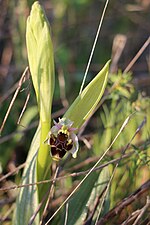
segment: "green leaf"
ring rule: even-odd
[[[96,198],[98,198],[105,189],[106,191],[106,188],[110,179],[110,174],[109,170],[110,170],[109,166],[103,168],[96,183],[95,187],[92,192],[90,200],[88,202],[88,207],[90,207]],[[109,211],[110,203],[110,192],[109,189],[105,196],[105,191],[103,194],[100,200],[98,205],[97,206],[95,213],[93,217],[93,221],[94,221],[98,218],[96,217],[99,216],[99,218]],[[101,200],[104,198],[104,201]],[[96,222],[92,223],[95,224],[95,223]]]
[[[35,185],[32,186],[24,187],[19,190],[19,193],[17,198],[16,207],[13,220],[13,225],[22,225],[22,224],[26,225],[28,224],[31,217],[35,212],[38,206],[37,186]],[[22,183],[23,185],[31,183],[36,183],[37,181],[36,168],[36,161],[37,153],[39,148],[40,142],[40,126],[39,126],[36,132],[32,142],[26,162],[26,166],[25,166],[22,178]],[[38,214],[35,219],[33,224],[35,225],[39,225],[39,214]]]
[[[103,94],[107,83],[108,74],[110,61],[108,61],[104,67],[97,75],[85,88],[82,92],[75,100],[68,110],[65,114],[64,116],[74,122],[74,127],[79,128],[80,128],[83,123],[87,120],[93,111],[95,109]]]
[[[99,197],[106,186],[108,182],[109,177],[108,174],[108,168],[104,168],[101,172],[97,173],[98,172],[94,172],[91,174],[89,176],[84,182],[81,186],[79,190],[77,191],[69,202],[68,212],[67,225],[78,225],[83,224],[84,221],[87,217],[90,209],[92,211],[94,208],[94,204],[96,199]],[[106,172],[107,169],[107,174]],[[64,212],[65,214],[65,209]],[[97,215],[97,210],[96,213]]]
[[[93,188],[95,183],[98,178],[99,174],[94,172],[95,173],[90,174],[90,175],[84,182],[81,186],[80,188],[74,195],[69,202],[68,212],[67,225],[72,225],[76,224],[76,223],[85,209],[86,209],[86,204],[88,201]],[[82,224],[80,220],[79,224]],[[64,213],[65,215],[65,211],[64,209]],[[63,221],[62,224],[64,224]]]
[[[30,69],[34,87],[36,94],[39,111],[40,117],[41,127],[40,148],[38,153],[37,164],[37,172],[38,180],[44,179],[47,168],[51,163],[51,159],[49,155],[49,148],[44,142],[50,129],[51,119],[51,108],[54,89],[54,64],[53,49],[51,37],[50,32],[50,27],[47,19],[45,15],[44,11],[38,2],[35,2],[32,7],[32,9],[27,21],[27,29],[26,36],[28,56]]]

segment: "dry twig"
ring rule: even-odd
[[[109,221],[117,215],[121,213],[121,211],[133,202],[135,201],[143,194],[147,191],[149,190],[150,186],[150,180],[149,180],[146,182],[140,187],[129,196],[124,199],[117,204],[116,207],[115,207],[111,210],[103,217],[98,221],[98,225],[102,225],[107,224],[108,220]]]
[[[25,82],[27,73],[29,68],[27,66],[23,73],[18,84],[18,86],[12,99],[9,106],[3,121],[1,126],[0,129],[0,136],[1,134],[1,133],[3,129],[9,114],[16,98],[18,94],[20,89],[21,89],[22,84]]]

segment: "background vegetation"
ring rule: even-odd
[[[89,169],[109,146],[117,134],[123,122],[131,113],[136,112],[118,139],[113,145],[101,164],[109,163],[102,171],[106,177],[110,177],[116,165],[117,160],[123,154],[111,183],[106,202],[101,215],[106,219],[105,224],[120,224],[124,221],[131,225],[139,215],[138,224],[148,224],[149,207],[148,190],[150,186],[149,176],[150,126],[149,109],[150,111],[149,86],[150,82],[149,73],[150,65],[149,46],[140,54],[138,59],[128,72],[127,66],[149,37],[150,1],[123,1],[110,1],[88,75],[87,82],[93,78],[108,59],[112,57],[112,64],[107,89],[101,103],[101,107],[96,112],[85,128],[79,133],[80,145],[80,151],[76,160],[68,158],[62,164],[61,176]],[[79,0],[71,1],[67,0],[61,1],[43,0],[42,4],[50,21],[55,52],[56,72],[56,84],[53,105],[53,118],[57,118],[62,115],[79,91],[100,18],[105,1]],[[0,124],[1,126],[16,89],[20,78],[27,64],[28,66],[25,40],[26,22],[33,0],[11,1],[1,0],[0,5],[1,9],[0,22]],[[20,184],[22,171],[17,169],[17,174],[11,176],[7,179],[3,179],[4,174],[11,173],[25,161],[31,141],[37,125],[38,117],[35,96],[28,76],[21,87],[6,122],[0,138],[0,170],[1,188],[9,187]],[[52,214],[81,179],[82,175],[74,177],[70,176],[56,183],[56,191],[49,208],[47,218]],[[0,218],[3,224],[11,224],[13,207],[15,207],[16,190],[0,191]],[[97,211],[93,208],[94,200],[87,207],[87,220],[94,211],[93,222]],[[20,123],[17,123],[29,93],[30,98]],[[88,196],[92,193],[91,182],[96,178],[92,177],[88,184],[89,189]],[[60,214],[53,220],[53,224],[59,224]],[[74,198],[83,202],[82,195],[76,194]],[[113,214],[114,207],[120,207],[117,215]],[[129,140],[136,134],[131,144]],[[78,222],[75,217],[73,223]],[[70,208],[75,206],[70,203]],[[80,213],[76,213],[78,218]],[[99,224],[104,223],[99,220]]]

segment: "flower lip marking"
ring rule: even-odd
[[[51,155],[54,160],[58,161],[63,158],[66,153],[69,152],[71,153],[74,158],[75,158],[79,147],[78,140],[77,136],[73,132],[77,129],[72,127],[73,123],[73,122],[68,119],[64,118],[61,119],[60,118],[58,123],[54,122],[55,125],[51,128],[48,139],[46,140],[48,145],[52,146],[51,147],[51,152],[50,150]]]

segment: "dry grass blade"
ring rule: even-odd
[[[2,177],[0,178],[0,182],[1,182],[10,176],[15,175],[17,173],[18,173],[19,170],[23,168],[25,168],[23,167],[27,164],[25,163],[24,163],[19,166],[14,170],[8,173]]]
[[[2,104],[13,92],[17,89],[18,85],[19,82],[15,83],[7,92],[8,93],[6,93],[1,97],[0,98],[0,104]]]
[[[35,212],[30,219],[29,223],[28,224],[28,225],[32,225],[35,219],[41,208],[46,200],[49,193],[49,190],[51,189],[49,189],[44,196],[42,200],[38,206]]]
[[[65,218],[64,225],[68,225],[67,224],[68,215],[69,203],[66,204],[66,209]]]
[[[102,218],[98,221],[98,225],[108,224],[106,223],[109,221],[117,215],[125,208],[140,197],[142,194],[149,190],[150,186],[150,180],[149,180],[146,182],[140,187],[129,196],[124,199],[117,204],[116,207],[115,207],[111,210]]]
[[[90,214],[88,218],[84,223],[83,225],[89,225],[87,224],[91,223],[91,221],[96,211],[101,199],[105,193],[107,187],[106,186],[100,195],[99,195],[97,199],[94,207],[92,212]]]
[[[25,110],[29,100],[30,96],[30,91],[27,95],[26,100],[21,113],[17,122],[17,124],[20,124],[21,119]]]
[[[138,216],[134,222],[133,225],[137,225],[139,220],[140,220],[143,215],[148,208],[149,208],[150,204],[150,199],[148,195],[147,197],[147,201],[145,205],[140,211],[139,215]]]
[[[3,188],[0,188],[0,191],[7,191],[15,189],[24,188],[30,186],[44,184],[49,183],[55,181],[57,181],[68,178],[69,177],[75,177],[87,174],[90,170],[85,170],[87,171],[76,172],[63,176],[57,177],[59,178],[52,179],[41,181],[35,183],[31,183],[23,185],[16,185]],[[101,165],[96,167],[93,171],[93,172],[98,170],[102,169],[110,164],[112,164],[117,162],[121,159],[119,158],[111,160],[110,161]],[[19,171],[17,170],[21,168],[18,167],[18,169],[17,169],[14,171],[10,173],[9,173],[2,177],[0,181],[1,181],[12,175],[17,172]],[[130,157],[134,152],[133,150],[132,152],[123,156],[122,159],[124,159]],[[22,168],[26,165],[24,164],[20,165],[20,167]]]
[[[129,71],[137,60],[148,46],[150,43],[150,37],[148,37],[148,38],[141,48],[135,56],[131,61],[124,71],[123,73],[125,73],[129,72]]]
[[[128,219],[124,221],[121,225],[125,225],[129,224],[135,220],[139,214],[140,209],[139,211],[139,209],[135,211],[127,218]]]
[[[109,1],[110,0],[106,0],[106,2],[103,10],[102,15],[100,19],[99,25],[97,31],[94,41],[90,55],[86,69],[83,80],[81,86],[79,94],[81,94],[82,91],[84,86],[87,75],[91,62],[94,52],[98,38],[98,36],[99,36],[103,21],[105,14]]]
[[[0,144],[4,143],[5,142],[6,142],[11,139],[17,134],[21,134],[26,132],[36,127],[37,127],[38,123],[38,121],[34,121],[36,122],[32,122],[30,126],[21,130],[13,132],[10,134],[5,136],[0,139]]]
[[[56,181],[57,175],[58,177],[60,167],[58,166],[57,165],[53,180],[49,193],[46,204],[44,209],[40,223],[40,225],[42,225],[44,219],[46,215],[46,210],[47,212],[48,206],[49,204],[51,199],[53,198],[54,192],[54,186]]]
[[[31,125],[23,130],[13,132],[10,134],[5,136],[0,139],[0,144],[1,144],[11,139],[12,138],[18,133],[21,134],[19,133],[23,133],[27,132],[27,131],[32,129],[33,128],[37,127],[38,123],[38,121],[34,121],[36,122],[32,122]],[[67,109],[63,108],[61,109],[56,112],[52,114],[52,118],[56,118],[62,115],[63,115],[66,110]]]
[[[0,219],[1,224],[3,222],[7,219],[14,209],[14,205],[12,205],[8,210],[5,215],[1,218]]]
[[[55,181],[57,181],[68,178],[69,177],[75,177],[87,174],[90,170],[85,170],[87,171],[76,172],[63,176],[61,176],[55,179],[51,179],[37,182],[35,183],[31,183],[23,185],[16,185],[3,188],[0,188],[0,191],[7,191],[15,189],[24,188],[30,186],[38,185],[43,184],[49,183]],[[111,160],[110,161],[101,165],[96,167],[93,171],[93,172],[98,170],[102,169],[110,164],[112,164],[117,162],[121,159],[119,158]],[[124,159],[130,157],[134,152],[133,150],[132,152],[123,156],[122,159]],[[7,174],[0,179],[4,180],[7,177],[13,175],[12,173],[8,174],[7,176]],[[24,167],[24,164],[22,164],[22,167]]]
[[[10,112],[16,98],[20,89],[21,89],[22,84],[25,82],[27,73],[29,68],[27,66],[23,73],[18,84],[18,86],[12,99],[7,111],[1,126],[0,129],[0,136],[1,134],[5,124]]]
[[[38,206],[35,212],[30,219],[29,224],[27,225],[32,225],[38,213],[46,200],[47,198],[47,200],[42,216],[40,223],[41,225],[43,222],[44,218],[46,214],[46,209],[47,211],[48,205],[50,200],[53,195],[54,191],[54,186],[56,179],[57,176],[59,172],[59,168],[60,170],[59,165],[56,169],[54,176],[53,182],[49,189]]]

